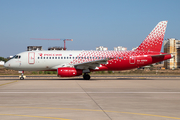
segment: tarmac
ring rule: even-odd
[[[180,77],[151,77],[145,77],[147,76],[139,77],[92,77],[91,80],[84,80],[80,77],[70,78],[46,77],[28,77],[24,80],[19,80],[16,76],[15,78],[5,76],[7,77],[0,77],[0,119],[3,120],[72,120],[169,120],[180,119]]]

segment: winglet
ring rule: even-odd
[[[162,21],[160,22],[156,25],[156,26],[146,38],[136,50],[137,51],[151,51],[160,52],[161,50],[162,44],[164,37],[167,24],[167,21]]]

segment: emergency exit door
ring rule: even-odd
[[[29,52],[28,55],[28,63],[30,64],[34,64],[35,62],[35,53],[33,52]]]

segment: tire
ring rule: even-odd
[[[20,77],[20,80],[24,80],[24,77]]]
[[[84,74],[83,77],[85,80],[89,80],[90,79],[90,75],[88,74]]]

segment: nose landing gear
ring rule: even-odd
[[[24,76],[24,71],[19,71],[20,74],[21,72],[21,76],[19,76],[20,80],[25,80],[23,79],[27,76]]]
[[[21,75],[20,80],[24,80],[24,77],[22,76]]]

